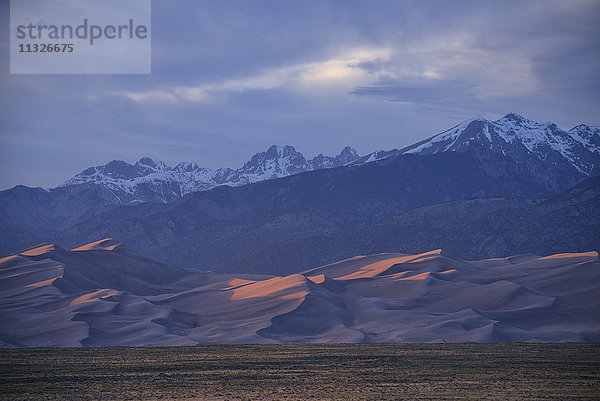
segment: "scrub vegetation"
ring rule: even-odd
[[[345,400],[374,399],[595,399],[600,398],[600,350],[597,344],[350,344],[328,345],[301,344],[279,345],[216,345],[189,347],[130,348],[126,347],[92,348],[0,349],[0,399],[21,400],[132,400],[195,399],[222,400],[341,399]]]

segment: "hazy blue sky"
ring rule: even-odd
[[[146,155],[172,164],[190,160],[209,167],[238,167],[254,153],[274,144],[292,144],[308,158],[320,153],[337,154],[346,145],[354,146],[361,155],[374,150],[402,147],[442,131],[478,113],[491,120],[513,111],[537,121],[553,121],[566,130],[577,124],[600,125],[600,1],[347,1],[304,0],[300,1],[240,1],[154,0],[152,4],[152,75],[10,75],[8,55],[9,1],[3,0],[0,12],[2,24],[0,82],[0,189],[20,184],[49,187],[57,185],[87,167],[116,159],[133,162]]]

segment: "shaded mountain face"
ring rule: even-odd
[[[160,161],[155,161],[147,157],[141,159],[134,165],[121,161],[114,161],[102,166],[90,167],[59,186],[61,188],[91,183],[101,186],[114,195],[109,201],[117,205],[145,202],[169,202],[191,192],[207,190],[220,185],[237,186],[324,168],[338,167],[351,162],[359,157],[354,149],[346,146],[337,157],[332,157],[320,155],[312,159],[308,160],[292,146],[273,146],[266,151],[257,153],[239,169],[235,170],[229,168],[213,169],[202,167],[194,163],[183,162],[172,168]]]
[[[301,266],[315,266],[360,254],[370,254],[384,252],[418,253],[426,249],[442,248],[453,254],[469,259],[477,259],[531,252],[542,255],[578,250],[583,251],[600,249],[600,177],[594,177],[587,180],[568,191],[545,199],[499,198],[494,197],[455,201],[420,207],[380,220],[373,224],[360,225],[352,228],[315,231],[305,231],[304,235],[289,235],[272,242],[257,243],[251,251],[220,266],[219,270],[226,272],[259,272],[285,274],[293,273]],[[270,228],[272,224],[267,223],[259,228],[249,228],[243,235],[256,236]],[[302,221],[303,217],[294,215],[295,221]],[[243,244],[242,233],[237,240]]]
[[[526,251],[527,243],[541,253],[594,250],[600,247],[597,212],[598,196],[581,197],[575,192],[548,209],[536,207],[541,201],[515,200],[515,193],[521,198],[534,197],[547,190],[520,164],[509,164],[500,155],[490,158],[472,150],[464,153],[445,153],[430,155],[405,155],[353,168],[322,170],[235,188],[226,187],[190,194],[166,205],[148,204],[120,207],[72,226],[46,239],[70,247],[82,242],[111,235],[130,244],[134,248],[152,257],[190,269],[278,274],[296,272],[302,267],[316,266],[360,253],[382,252],[387,246],[396,251],[419,252],[441,242],[460,257],[488,257],[512,254],[514,250]],[[598,179],[591,179],[589,193],[594,194],[599,185]],[[526,236],[520,234],[523,227],[533,227],[534,223],[540,225]],[[470,200],[491,197],[500,198],[493,202],[468,202]],[[553,219],[552,214],[560,210],[565,219]],[[391,218],[407,213],[407,220],[396,220]],[[581,227],[588,227],[589,235],[581,235]],[[466,238],[463,246],[461,241],[463,234]]]
[[[493,342],[600,341],[600,323],[596,317],[600,311],[600,265],[597,252],[553,255],[544,257],[529,254],[488,260],[466,261],[437,250],[415,255],[390,253],[356,257],[287,276],[234,275],[186,271],[148,258],[111,239],[105,239],[67,251],[54,245],[39,246],[0,259],[0,347],[193,345],[214,343],[383,342]]]

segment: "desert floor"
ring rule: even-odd
[[[219,400],[341,399],[345,400],[398,399],[600,399],[600,344],[358,344],[336,345],[212,345],[208,346],[136,348],[124,347],[94,348],[0,349],[0,399],[15,400],[133,400],[196,399]]]

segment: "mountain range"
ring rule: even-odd
[[[388,253],[356,257],[287,276],[237,275],[188,271],[147,258],[113,239],[105,239],[67,251],[55,245],[37,246],[0,259],[0,347],[197,345],[215,343],[388,342],[520,342],[599,341],[600,265],[597,252],[540,257],[532,254],[467,262],[438,249],[416,255]]]
[[[182,162],[172,168],[162,161],[156,161],[148,157],[142,158],[133,165],[117,159],[101,166],[90,167],[57,187],[62,188],[91,183],[106,189],[114,196],[107,200],[120,205],[151,201],[166,203],[192,192],[207,190],[220,185],[239,186],[274,178],[278,178],[313,170],[343,166],[359,158],[355,150],[350,147],[344,148],[339,155],[332,157],[320,154],[312,159],[308,160],[292,146],[279,146],[273,145],[264,152],[257,153],[239,169],[224,168],[214,169],[202,167],[195,163]]]
[[[599,201],[597,172],[600,167],[600,128],[580,125],[566,132],[551,123],[537,123],[512,113],[494,122],[474,117],[442,133],[401,150],[381,151],[360,157],[349,147],[335,158],[320,156],[308,161],[291,147],[273,147],[256,155],[239,170],[219,169],[210,180],[192,180],[203,169],[192,164],[181,164],[172,169],[162,163],[143,158],[133,166],[120,161],[88,169],[54,190],[20,187],[0,192],[0,252],[8,254],[46,241],[68,248],[103,237],[115,237],[146,255],[184,268],[219,271],[285,274],[365,253],[389,252],[416,253],[442,247],[460,258],[484,258],[530,252],[546,255],[559,252],[580,252],[600,249]],[[226,176],[230,178],[226,185],[180,195],[193,190],[192,182],[210,187]]]
[[[517,160],[539,160],[543,166],[537,173],[543,176],[543,170],[549,167],[555,170],[565,170],[574,169],[586,177],[600,174],[600,127],[577,126],[566,132],[552,122],[542,123],[529,120],[513,112],[496,121],[489,121],[480,116],[473,117],[446,131],[400,150],[378,151],[360,157],[352,147],[345,147],[338,156],[332,157],[321,154],[308,160],[292,146],[272,146],[264,152],[257,153],[239,169],[224,168],[214,169],[202,167],[195,163],[183,162],[172,168],[163,162],[144,157],[133,165],[116,159],[102,166],[90,167],[61,184],[59,188],[91,183],[101,187],[112,195],[104,197],[106,202],[120,205],[143,202],[168,202],[192,192],[207,190],[220,185],[238,186],[320,169],[362,164],[401,154],[435,154],[443,152],[462,152],[473,146],[478,146]],[[558,189],[567,189],[560,183],[552,183]]]

